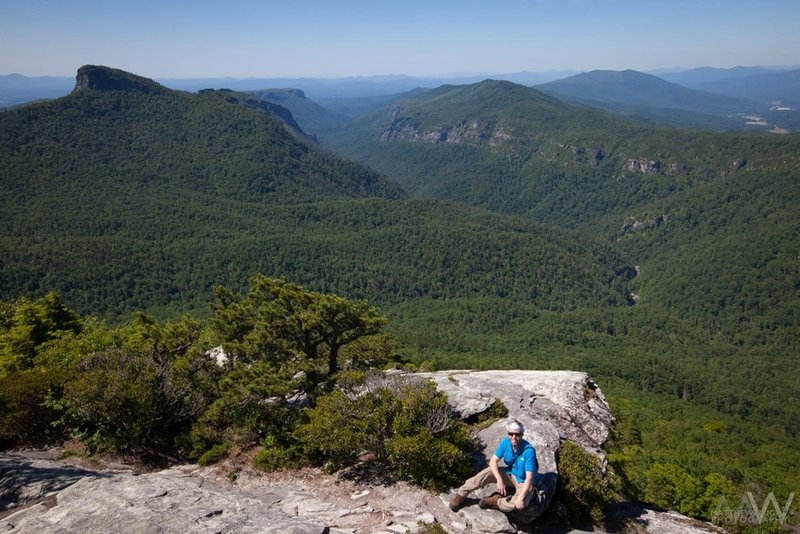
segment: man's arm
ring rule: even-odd
[[[529,492],[533,483],[534,477],[534,472],[530,471],[526,471],[526,477],[523,486],[522,490],[519,492],[515,501],[515,507],[518,511],[525,507],[525,503],[524,501],[525,497]]]
[[[494,476],[496,480],[496,486],[499,493],[504,496],[506,495],[506,487],[502,477],[500,473],[497,456],[492,455],[489,465],[490,469]]]

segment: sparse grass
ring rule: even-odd
[[[482,430],[487,428],[496,422],[507,417],[509,412],[500,399],[495,399],[493,403],[484,411],[474,415],[466,419],[470,431],[470,435],[476,434]]]
[[[420,528],[417,532],[419,534],[447,534],[447,532],[441,524],[437,522],[418,521],[417,523]]]

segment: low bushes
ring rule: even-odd
[[[444,395],[429,381],[408,375],[396,376],[373,373],[351,373],[341,378],[344,386],[320,398],[317,406],[304,414],[304,420],[297,428],[294,434],[309,460],[335,469],[354,464],[358,457],[365,455],[388,467],[393,476],[409,480],[424,487],[441,488],[458,484],[470,475],[471,465],[468,454],[471,446],[465,427],[451,413]]]
[[[556,498],[565,508],[568,518],[572,521],[578,523],[587,521],[600,522],[604,517],[604,509],[615,499],[615,494],[609,485],[607,476],[599,460],[572,441],[565,441],[560,446],[557,459],[559,475],[559,482]]]
[[[334,469],[348,467],[367,454],[376,470],[429,487],[451,486],[469,475],[469,440],[464,426],[453,417],[443,395],[429,381],[368,370],[392,360],[398,343],[382,329],[386,321],[369,304],[309,291],[290,283],[257,275],[243,296],[219,287],[214,314],[207,323],[188,316],[178,321],[161,323],[139,313],[131,323],[112,329],[92,318],[80,318],[63,306],[56,295],[0,304],[0,446],[34,446],[73,438],[90,452],[124,453],[158,463],[191,458],[206,466],[236,452],[256,449],[254,464],[263,471],[312,464]]]

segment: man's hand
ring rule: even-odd
[[[503,481],[501,480],[496,481],[496,486],[499,493],[504,496],[506,495],[506,487]]]
[[[520,495],[520,497],[516,499],[515,504],[514,506],[516,510],[520,510],[524,509],[524,500]]]

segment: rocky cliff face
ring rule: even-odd
[[[597,457],[605,464],[605,454],[601,447],[607,438],[614,420],[601,391],[586,373],[563,371],[516,371],[452,371],[427,374],[448,397],[449,402],[462,418],[468,418],[485,411],[498,399],[508,411],[508,417],[498,421],[479,433],[480,441],[486,445],[485,454],[487,459],[491,456],[500,440],[505,437],[505,424],[511,418],[519,421],[527,428],[525,438],[536,448],[541,478],[537,488],[544,492],[543,499],[527,508],[524,512],[507,517],[500,512],[480,510],[476,507],[467,507],[463,513],[469,524],[476,526],[482,531],[499,532],[499,528],[507,526],[509,517],[514,525],[529,524],[543,513],[555,493],[558,477],[556,457],[561,442],[566,439],[572,440]],[[478,498],[491,493],[494,487],[488,487]]]
[[[650,174],[664,173],[670,176],[684,175],[690,172],[690,167],[682,163],[674,161],[667,164],[662,163],[660,160],[652,160],[645,157],[631,158],[626,161],[623,167],[625,171],[649,175]]]
[[[0,529],[20,533],[90,532],[244,532],[315,534],[391,533],[418,532],[424,524],[437,522],[448,532],[483,533],[517,532],[516,528],[502,512],[479,509],[476,498],[456,514],[447,509],[450,494],[436,494],[395,481],[380,485],[364,482],[357,469],[331,476],[313,468],[266,475],[244,468],[233,483],[219,468],[201,468],[191,465],[140,475],[120,466],[97,469],[82,468],[60,461],[18,453],[0,455],[0,500]],[[483,412],[498,399],[528,430],[527,437],[537,448],[546,498],[540,507],[533,507],[527,520],[539,514],[552,496],[557,478],[555,456],[562,439],[571,439],[603,459],[602,445],[614,420],[600,390],[584,373],[560,371],[452,371],[423,374],[435,382],[463,418]],[[634,507],[630,513],[641,527],[640,532],[713,532],[712,527],[672,514],[658,513]],[[479,433],[489,456],[504,433],[504,421],[498,421]],[[565,534],[569,528],[549,526]]]
[[[76,77],[76,84],[73,92],[78,92],[89,89],[105,91],[117,91],[138,92],[150,94],[162,93],[170,90],[149,79],[120,70],[102,66],[86,65],[79,68]]]
[[[455,124],[429,129],[425,129],[412,117],[405,116],[398,110],[394,110],[390,118],[378,134],[378,139],[383,142],[402,141],[438,144],[436,143],[457,144],[487,145],[492,148],[502,144],[511,139],[511,135],[507,130],[491,121],[476,119],[463,120]]]

